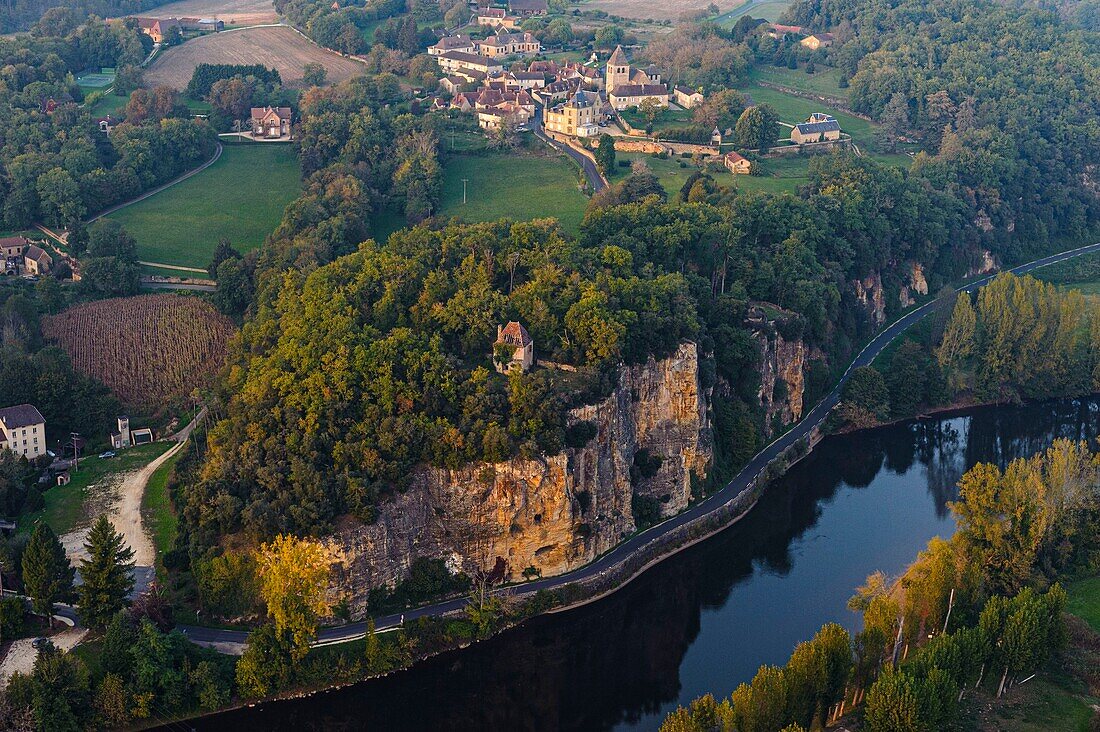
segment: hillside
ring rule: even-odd
[[[292,87],[300,85],[305,64],[312,62],[320,63],[326,68],[328,82],[337,82],[367,72],[364,64],[319,47],[289,26],[250,28],[201,36],[163,52],[145,73],[145,83],[151,87],[164,85],[179,89],[185,88],[199,63],[226,64],[260,64],[278,71],[285,86]]]

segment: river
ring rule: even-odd
[[[845,606],[854,589],[871,571],[900,572],[934,535],[949,536],[956,528],[947,503],[957,496],[956,482],[975,462],[1004,462],[1040,451],[1056,437],[1092,439],[1100,428],[1100,400],[1084,400],[979,409],[968,415],[929,419],[828,439],[772,486],[749,515],[720,534],[658,565],[609,598],[573,611],[540,617],[476,646],[438,656],[401,673],[301,699],[277,702],[189,721],[198,730],[656,730],[668,711],[706,692],[727,696],[738,684],[751,679],[759,665],[784,663],[795,644],[812,636],[824,622],[835,621],[857,631],[860,619]]]

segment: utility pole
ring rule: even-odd
[[[74,456],[73,469],[75,473],[79,468],[79,453],[80,435],[76,432],[70,433]]]
[[[462,179],[463,185],[463,204],[465,205],[467,202],[467,184],[469,179]]]

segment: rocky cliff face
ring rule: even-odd
[[[877,327],[883,325],[886,319],[885,308],[885,296],[880,274],[876,272],[860,280],[852,280],[852,286],[857,299],[867,312],[873,324]]]
[[[803,410],[804,372],[806,357],[805,346],[801,340],[787,341],[777,332],[766,330],[757,330],[753,336],[761,351],[760,372],[761,378],[758,396],[765,413],[764,426],[765,433],[770,436],[775,426],[787,425],[801,419]]]
[[[908,265],[908,282],[901,287],[899,294],[899,298],[902,308],[907,308],[916,303],[915,297],[919,295],[925,297],[928,293],[928,285],[924,273],[923,266],[919,263],[913,262]]]
[[[618,387],[605,401],[571,410],[571,422],[590,421],[598,431],[584,448],[563,450],[559,455],[469,465],[458,471],[423,467],[414,477],[412,487],[381,505],[378,519],[370,526],[350,521],[341,527],[336,537],[347,557],[341,584],[351,590],[354,611],[363,612],[366,589],[393,584],[405,577],[412,561],[419,557],[444,559],[453,571],[489,569],[499,556],[506,561],[509,577],[516,580],[526,567],[535,567],[544,575],[559,574],[591,561],[635,530],[631,504],[635,494],[658,500],[662,515],[671,515],[685,508],[691,496],[691,476],[704,477],[712,456],[712,438],[706,399],[699,382],[698,355],[695,343],[684,343],[670,358],[620,370]],[[661,464],[649,477],[631,482],[631,467],[641,449]]]

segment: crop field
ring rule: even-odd
[[[738,3],[730,10],[721,14],[714,19],[717,24],[726,28],[732,28],[741,17],[746,16],[776,22],[783,11],[790,5],[790,0],[745,0],[747,1]]]
[[[225,237],[241,252],[257,248],[280,222],[285,208],[301,192],[300,169],[292,145],[269,143],[226,144],[219,160],[204,171],[157,194],[111,214],[108,218],[119,222],[136,238],[139,260],[194,267],[206,267],[220,238]]]
[[[42,331],[47,340],[58,345],[68,353],[75,369],[104,383],[127,405],[154,412],[174,400],[183,398],[214,375],[224,362],[227,343],[235,331],[233,324],[209,303],[198,298],[171,294],[159,294],[90,302],[42,319]]]
[[[161,54],[144,75],[145,83],[151,87],[163,85],[181,89],[186,87],[199,63],[244,64],[260,64],[278,70],[284,86],[295,87],[301,84],[304,64],[311,62],[321,63],[327,71],[327,81],[332,84],[366,72],[364,64],[319,47],[289,27],[279,26],[246,29],[205,35],[169,49]]]
[[[232,25],[241,26],[277,22],[278,18],[272,0],[181,0],[142,12],[143,16],[156,18],[191,17],[220,19],[228,26]]]
[[[440,216],[456,216],[470,222],[489,221],[504,217],[520,220],[549,217],[557,218],[565,230],[577,231],[588,201],[578,188],[580,170],[564,156],[495,153],[482,157],[457,155],[448,157],[445,163]],[[467,204],[462,204],[463,179],[467,180]]]

